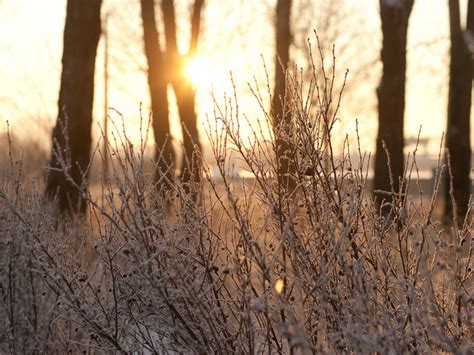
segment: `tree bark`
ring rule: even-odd
[[[141,13],[143,25],[143,30],[144,46],[148,67],[148,81],[153,117],[152,124],[156,145],[155,158],[157,165],[156,180],[160,179],[164,175],[166,185],[170,186],[173,180],[174,172],[174,153],[171,140],[170,132],[169,113],[167,93],[167,88],[168,82],[166,76],[166,71],[164,55],[160,47],[159,36],[155,17],[154,0],[141,0]]]
[[[289,53],[291,42],[291,34],[290,21],[292,0],[278,0],[276,7],[276,22],[275,26],[276,44],[275,69],[275,83],[272,101],[272,107],[273,127],[276,143],[277,173],[280,185],[285,189],[291,190],[294,187],[295,183],[291,176],[294,171],[293,157],[290,153],[290,146],[288,138],[288,134],[291,130],[291,118],[285,105],[286,99],[286,73],[290,59]]]
[[[392,192],[391,178],[393,182],[393,192],[398,192],[401,187],[399,183],[404,171],[404,120],[405,98],[406,68],[406,51],[408,23],[414,0],[401,0],[397,2],[392,1],[380,0],[380,11],[383,37],[381,57],[383,66],[383,76],[377,89],[379,122],[374,173],[374,195],[379,206],[384,199],[388,202],[393,199],[387,195],[376,193],[375,191],[380,190],[388,192]],[[387,157],[383,143],[384,141],[389,154],[391,177],[387,164]],[[386,213],[391,209],[385,207],[381,212]]]
[[[191,20],[191,36],[189,50],[186,56],[180,55],[177,44],[177,35],[174,5],[174,0],[162,0],[162,7],[164,22],[168,64],[172,84],[176,96],[179,114],[183,130],[183,146],[184,150],[182,159],[181,174],[181,178],[184,183],[197,182],[200,180],[200,158],[197,154],[201,147],[198,131],[197,122],[197,117],[195,109],[195,90],[188,78],[185,77],[184,68],[187,59],[192,57],[195,53],[199,37],[201,12],[204,4],[204,0],[195,0],[192,19]]]
[[[62,62],[62,71],[59,98],[59,109],[57,122],[52,135],[53,145],[53,151],[50,161],[51,170],[47,176],[46,185],[46,194],[51,197],[56,197],[61,211],[74,212],[80,211],[84,213],[86,206],[85,202],[81,197],[81,193],[75,184],[87,189],[88,172],[87,168],[90,160],[92,112],[93,104],[95,63],[97,48],[101,30],[100,17],[101,0],[89,0],[86,5],[83,0],[68,0],[64,33],[64,42]],[[69,175],[72,181],[67,178],[62,169],[61,159],[67,162]]]
[[[470,173],[471,163],[470,122],[472,79],[471,53],[466,42],[466,35],[473,35],[465,32],[461,29],[459,0],[449,0],[449,15],[451,46],[450,55],[451,54],[449,88],[448,115],[447,124],[446,147],[449,152],[452,177],[452,191],[456,207],[457,217],[464,219],[468,210],[468,206],[471,187]],[[450,195],[451,185],[450,179],[446,178],[445,219],[453,219],[453,206]],[[467,31],[472,31],[474,26],[474,15],[473,2],[470,0],[468,6]]]

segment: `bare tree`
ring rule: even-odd
[[[406,54],[408,23],[414,0],[379,0],[383,39],[381,55],[383,67],[383,76],[377,89],[379,122],[376,151],[373,190],[379,204],[386,196],[375,191],[397,192],[401,187],[399,182],[403,175],[404,167],[404,119],[406,72]],[[388,151],[390,171],[387,165],[387,157],[386,150]]]
[[[470,178],[471,160],[470,129],[471,95],[472,85],[472,73],[471,54],[468,41],[474,36],[474,2],[469,0],[466,27],[464,32],[461,27],[459,0],[449,0],[449,17],[451,46],[450,53],[451,58],[450,65],[449,94],[446,143],[452,176],[452,181],[446,179],[447,191],[444,214],[446,219],[453,219],[453,204],[449,192],[451,191],[454,198],[456,214],[462,219],[467,215],[471,184]]]
[[[196,151],[195,146],[200,147],[200,144],[197,125],[197,115],[195,109],[195,91],[189,79],[185,77],[184,68],[186,61],[195,54],[199,38],[201,23],[201,14],[204,4],[204,0],[195,0],[191,20],[191,34],[188,52],[184,55],[179,53],[177,42],[177,28],[175,14],[174,0],[162,0],[162,9],[164,22],[166,45],[167,68],[171,83],[176,96],[179,114],[183,129],[183,135],[184,155],[182,161],[181,177],[184,182],[198,181],[200,177],[199,172],[199,159],[196,155]]]
[[[174,154],[171,142],[167,90],[168,83],[166,78],[165,55],[160,46],[160,42],[158,28],[155,17],[154,0],[141,0],[141,13],[143,25],[143,31],[144,45],[148,66],[148,83],[149,87],[153,118],[153,130],[155,138],[156,148],[155,157],[158,165],[157,174],[165,174],[166,180],[170,182],[174,171]]]
[[[290,23],[292,0],[278,0],[276,7],[276,21],[275,25],[276,45],[275,72],[275,77],[274,92],[272,100],[272,105],[273,127],[276,137],[276,152],[278,163],[278,175],[279,183],[285,188],[291,187],[292,183],[292,179],[287,178],[289,174],[294,168],[291,163],[293,160],[289,151],[288,140],[284,137],[291,129],[291,120],[285,100],[286,96],[285,90],[286,84],[286,72],[288,68],[290,57],[289,52],[292,39]]]
[[[86,206],[76,185],[86,187],[88,175],[88,166],[90,159],[92,112],[93,105],[95,61],[98,43],[101,29],[100,18],[101,0],[89,0],[86,5],[83,0],[68,0],[64,33],[64,39],[61,80],[59,98],[59,109],[57,122],[52,135],[53,145],[50,163],[51,169],[47,177],[46,186],[46,194],[51,197],[57,196],[60,210],[65,211],[84,211]],[[68,173],[64,174],[63,169],[67,169]]]

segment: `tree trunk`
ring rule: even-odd
[[[471,188],[470,174],[471,164],[470,123],[472,76],[471,54],[464,37],[470,33],[465,33],[461,30],[459,0],[449,0],[449,14],[451,45],[450,55],[451,55],[450,69],[449,92],[446,146],[449,152],[452,177],[452,191],[456,207],[457,217],[462,219],[466,216]],[[445,218],[453,219],[453,207],[450,194],[451,186],[450,178],[446,178]],[[467,23],[468,31],[472,31],[474,23],[474,14],[472,1],[470,0]]]
[[[198,155],[201,148],[197,124],[197,116],[195,110],[195,91],[191,83],[187,80],[173,80],[173,86],[177,101],[178,109],[183,129],[183,144],[184,152],[182,159],[181,178],[184,183],[196,182],[200,182],[200,158]]]
[[[65,26],[61,81],[59,99],[59,109],[57,122],[52,134],[53,150],[49,166],[54,169],[49,172],[46,183],[46,194],[51,197],[57,197],[60,210],[69,212],[85,211],[86,206],[76,185],[87,188],[88,173],[87,169],[90,159],[92,112],[93,104],[95,62],[98,43],[100,35],[100,16],[101,0],[89,0],[86,5],[83,0],[68,0]],[[68,166],[68,173],[72,181],[70,181],[62,171],[54,170],[63,168],[60,160],[64,160]]]
[[[183,148],[184,148],[181,171],[181,178],[184,183],[197,182],[200,180],[200,157],[197,156],[197,150],[200,150],[200,141],[198,133],[197,121],[197,117],[195,109],[195,91],[189,79],[184,76],[184,68],[187,58],[191,58],[195,53],[199,37],[201,12],[204,4],[204,0],[195,0],[193,14],[191,21],[191,36],[189,50],[188,54],[184,57],[179,54],[177,43],[177,35],[174,5],[174,0],[162,0],[162,7],[164,22],[168,63],[168,67],[173,87],[177,100],[178,110],[182,125],[183,131]]]
[[[160,46],[158,28],[156,23],[154,5],[154,0],[141,0],[141,11],[144,35],[143,34],[145,51],[148,65],[148,82],[150,94],[153,118],[152,123],[156,146],[155,156],[157,167],[156,178],[159,179],[164,175],[166,185],[168,186],[172,183],[174,174],[174,155],[170,133],[169,112],[168,107],[166,70],[163,51],[162,53]]]
[[[388,192],[392,192],[391,179],[393,179],[393,192],[398,192],[401,187],[399,183],[404,171],[404,120],[405,98],[406,66],[406,50],[408,23],[414,0],[406,0],[394,1],[380,0],[380,9],[383,39],[381,57],[383,65],[383,76],[377,89],[379,121],[376,152],[373,189],[379,205],[384,199],[388,202],[392,200],[390,196],[378,193],[374,191],[380,190]],[[391,177],[387,163],[387,157],[383,141],[389,154]],[[387,213],[391,208],[384,208],[382,212]]]
[[[295,183],[291,176],[294,170],[293,158],[289,151],[290,147],[288,135],[291,129],[291,118],[285,105],[286,99],[286,73],[289,63],[289,53],[291,41],[291,36],[290,21],[292,0],[278,0],[276,7],[276,22],[275,26],[276,42],[275,73],[275,81],[274,92],[272,102],[272,108],[273,126],[276,142],[277,172],[279,183],[285,189],[290,189],[294,187]]]

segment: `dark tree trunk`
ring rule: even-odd
[[[474,30],[474,1],[472,0],[468,0],[468,8],[466,26],[466,30],[469,31],[473,32]]]
[[[50,162],[51,170],[47,176],[46,187],[47,196],[53,197],[57,196],[60,210],[69,212],[85,211],[86,206],[76,185],[86,188],[88,176],[87,169],[90,158],[92,113],[93,103],[95,62],[98,43],[101,29],[100,16],[101,0],[90,0],[86,3],[82,0],[68,0],[65,26],[61,81],[59,99],[59,111],[56,125],[53,131],[53,151]],[[69,174],[73,182],[68,179],[62,171],[54,170],[61,168],[60,160],[64,158],[68,166]],[[55,151],[62,157],[59,159]]]
[[[277,171],[279,182],[285,189],[291,189],[294,185],[294,181],[290,175],[294,170],[294,166],[292,156],[289,152],[290,147],[288,139],[288,134],[291,129],[291,119],[285,106],[286,98],[286,73],[289,63],[289,53],[291,41],[291,36],[290,21],[292,0],[278,0],[276,7],[276,22],[275,26],[276,44],[275,73],[275,82],[272,106],[273,128],[276,140],[276,155],[278,163],[277,167]]]
[[[383,39],[381,57],[383,65],[383,76],[377,89],[379,122],[374,173],[374,191],[379,190],[391,192],[392,188],[390,181],[393,177],[393,189],[396,193],[401,187],[399,183],[404,171],[404,120],[405,98],[406,66],[406,50],[408,23],[414,0],[401,0],[397,2],[380,0],[380,9]],[[389,196],[373,192],[379,205],[383,200],[392,201]],[[383,145],[384,141],[389,154],[392,177],[390,177],[387,161],[387,156]],[[388,212],[388,207],[383,212]]]
[[[451,45],[450,55],[451,55],[450,69],[449,92],[446,146],[449,152],[452,175],[452,191],[454,198],[458,217],[462,219],[466,216],[471,188],[470,174],[471,164],[470,123],[472,76],[471,54],[466,41],[468,33],[461,30],[459,0],[449,0],[449,14]],[[451,188],[449,179],[446,180],[445,217],[451,220],[453,216],[453,206],[449,192]],[[467,25],[470,32],[474,24],[474,15],[473,2],[469,1]]]
[[[141,0],[141,11],[144,35],[144,44],[148,67],[148,80],[151,102],[153,118],[153,129],[156,146],[155,158],[157,163],[157,171],[156,178],[160,179],[164,174],[168,187],[173,180],[174,170],[174,155],[170,133],[169,112],[168,108],[166,68],[165,66],[164,55],[160,47],[159,36],[155,17],[154,0]]]
[[[201,149],[199,135],[197,127],[197,116],[195,110],[195,91],[191,84],[188,80],[173,80],[173,86],[177,101],[178,109],[183,129],[183,144],[184,152],[182,159],[181,178],[184,183],[195,182],[199,182],[200,178],[200,156],[198,155]]]
[[[200,178],[200,158],[197,154],[197,150],[200,150],[200,141],[198,133],[197,121],[197,117],[195,109],[195,91],[191,83],[188,78],[184,77],[184,66],[187,59],[194,55],[197,46],[200,29],[201,10],[204,4],[204,0],[195,0],[193,14],[191,21],[191,36],[189,50],[187,56],[181,56],[178,51],[177,42],[177,35],[174,5],[174,0],[162,0],[162,8],[164,20],[167,54],[169,60],[168,67],[169,72],[174,91],[177,99],[178,110],[183,129],[183,143],[184,149],[181,170],[181,178],[184,183],[194,182],[198,182]]]

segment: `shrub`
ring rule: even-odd
[[[100,194],[81,189],[88,206],[88,216],[62,218],[34,184],[24,182],[13,160],[3,177],[0,193],[0,264],[1,318],[7,320],[0,328],[0,352],[53,352],[76,351],[156,353],[167,352],[226,353],[354,352],[359,353],[445,352],[468,353],[474,346],[473,322],[472,223],[468,218],[463,225],[445,228],[432,216],[442,168],[439,164],[433,196],[428,200],[420,190],[420,198],[407,194],[412,175],[417,176],[416,150],[407,163],[406,178],[400,193],[392,194],[389,216],[381,215],[366,192],[368,158],[357,144],[358,157],[352,157],[348,137],[337,152],[332,134],[342,93],[332,93],[335,78],[323,68],[312,68],[312,81],[302,84],[299,75],[287,74],[287,93],[283,102],[292,123],[267,131],[273,120],[266,110],[262,93],[254,86],[254,94],[262,108],[261,120],[243,133],[244,116],[240,112],[236,93],[219,106],[216,99],[214,118],[207,131],[218,176],[204,164],[201,182],[185,186],[177,179],[171,183],[147,168],[144,138],[136,149],[125,133],[116,133],[109,146],[112,157],[111,178],[100,184]],[[285,140],[294,168],[285,179],[278,179],[277,141]],[[238,179],[232,171],[237,164],[251,171],[252,179]]]

